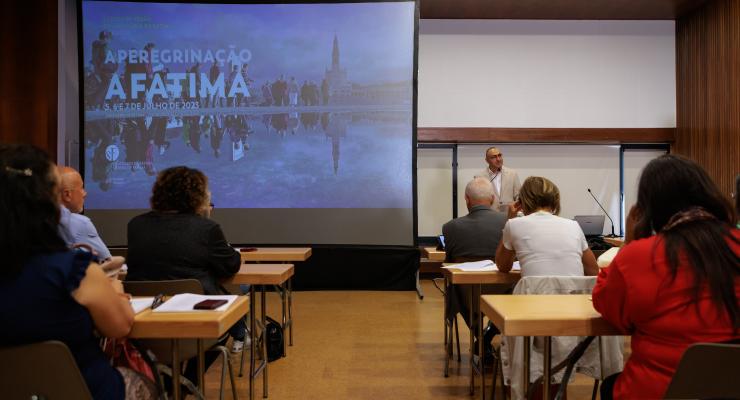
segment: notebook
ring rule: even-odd
[[[167,312],[200,312],[223,311],[227,309],[237,298],[239,296],[233,295],[204,295],[184,293],[182,294],[178,294],[170,298],[157,308],[152,311],[156,313]],[[220,299],[227,300],[227,303],[213,310],[194,310],[193,307],[196,303],[210,299]]]
[[[138,297],[136,298],[130,299],[130,302],[135,314],[137,314],[143,311],[151,306],[154,299],[154,297]]]
[[[494,262],[490,260],[482,260],[478,261],[452,264],[441,268],[448,269],[456,269],[461,271],[472,272],[498,271],[498,268]],[[515,261],[512,266],[512,271],[521,271],[519,261]]]

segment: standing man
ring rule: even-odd
[[[509,204],[513,203],[518,195],[521,186],[518,174],[514,169],[508,168],[503,166],[503,155],[499,149],[495,147],[491,147],[486,150],[486,155],[485,159],[489,167],[474,176],[488,179],[493,186],[494,192],[494,197],[493,208],[505,212]]]
[[[80,214],[83,210],[85,198],[87,194],[84,188],[82,179],[79,173],[73,168],[60,166],[59,171],[61,178],[61,190],[60,221],[59,230],[61,236],[69,246],[82,243],[91,246],[97,256],[100,262],[111,257],[111,253],[98,234],[96,229],[89,218]]]

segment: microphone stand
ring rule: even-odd
[[[611,238],[615,238],[619,236],[615,235],[614,228],[614,223],[612,219],[604,208],[598,200],[593,194],[590,188],[587,188],[587,191],[599,206],[602,210],[611,223],[611,233],[610,235],[606,235],[606,237]]]

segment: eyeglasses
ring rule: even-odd
[[[212,203],[210,203],[209,206],[210,210],[213,210],[215,207],[216,206]]]
[[[160,305],[164,303],[164,296],[163,294],[159,294],[155,296],[152,303],[151,308],[153,310],[160,306]]]

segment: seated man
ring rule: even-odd
[[[86,244],[90,246],[100,261],[110,258],[111,254],[99,235],[95,227],[89,218],[80,214],[83,210],[85,198],[87,194],[84,188],[82,179],[79,173],[73,168],[60,165],[59,170],[61,177],[61,198],[59,231],[61,236],[69,246],[76,244]]]
[[[502,236],[502,231],[506,221],[506,214],[490,209],[494,199],[493,186],[487,178],[477,177],[467,184],[465,191],[465,199],[469,213],[465,216],[447,222],[443,227],[443,233],[445,238],[446,262],[461,262],[488,259],[494,259],[496,249]],[[470,326],[469,315],[471,296],[469,285],[448,288],[448,318],[453,318],[457,312],[461,313],[466,323]],[[496,285],[487,285],[483,287],[483,293],[501,293],[507,290]]]

